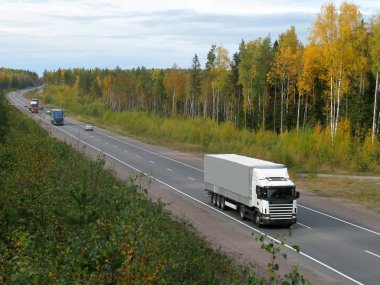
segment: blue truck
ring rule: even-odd
[[[61,109],[52,109],[50,112],[51,123],[54,125],[64,125],[64,111]]]

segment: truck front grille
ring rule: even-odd
[[[276,220],[291,219],[292,217],[293,204],[270,204],[269,207],[269,213],[271,220]]]

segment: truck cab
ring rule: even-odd
[[[267,178],[256,181],[255,193],[253,195],[256,199],[256,210],[254,214],[255,223],[259,225],[268,224],[294,224],[297,220],[297,200],[299,197],[299,193],[291,180],[283,177],[267,177]]]

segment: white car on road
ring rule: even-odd
[[[93,125],[91,123],[87,123],[85,126],[85,131],[93,131]]]

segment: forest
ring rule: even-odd
[[[42,82],[37,73],[29,71],[13,69],[5,68],[1,67],[3,68],[0,68],[0,89],[6,90],[7,89],[20,89],[28,87],[34,87],[42,84]]]
[[[54,71],[45,71],[44,78],[46,86],[54,84],[68,87],[67,91],[76,95],[83,104],[95,101],[101,101],[115,111],[142,110],[162,116],[170,116],[199,117],[217,122],[230,121],[238,128],[247,128],[251,130],[268,130],[281,133],[294,129],[303,130],[308,127],[321,126],[329,132],[333,141],[339,129],[350,127],[351,135],[360,136],[363,140],[369,131],[373,140],[379,136],[378,70],[380,65],[380,20],[379,15],[373,17],[368,23],[364,21],[357,5],[345,2],[338,7],[331,3],[322,6],[310,30],[307,44],[300,43],[296,31],[296,27],[292,26],[273,41],[269,36],[247,41],[241,40],[239,51],[230,56],[228,51],[221,45],[212,45],[207,54],[207,61],[203,67],[196,53],[193,57],[190,68],[184,69],[175,64],[169,69],[147,69],[143,67],[128,69],[116,68],[112,70],[106,69],[61,69]]]

